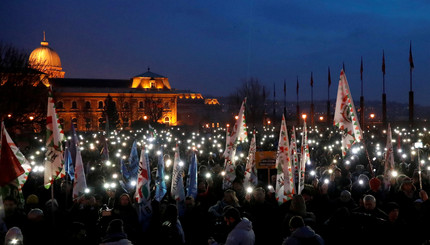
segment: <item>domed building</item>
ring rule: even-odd
[[[58,53],[48,46],[50,44],[46,41],[45,32],[44,33],[43,41],[41,42],[41,46],[32,51],[29,58],[29,64],[31,68],[38,70],[46,74],[51,78],[64,78],[65,73],[62,69],[60,57],[59,57]],[[47,85],[49,84],[44,84]]]

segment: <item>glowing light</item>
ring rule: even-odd
[[[85,188],[84,192],[86,193],[90,193],[90,189],[89,188]]]
[[[181,161],[177,164],[181,167],[185,166],[184,165],[184,162]]]
[[[117,179],[118,177],[118,175],[116,173],[112,175],[112,178]]]
[[[251,187],[247,187],[247,190],[246,188],[247,193],[252,193],[253,192],[253,188]]]
[[[170,179],[170,176],[169,175],[165,175],[164,179],[166,180],[166,181]]]
[[[171,159],[167,159],[166,162],[166,167],[169,167],[170,166],[172,162]]]
[[[107,166],[111,166],[111,162],[109,160],[105,162],[106,167]]]
[[[324,179],[324,183],[327,184],[329,183],[329,179]]]
[[[223,170],[221,173],[222,176],[225,176],[226,174],[225,170],[224,172]]]
[[[136,184],[136,181],[132,180],[134,181],[131,181],[130,185],[131,183],[131,186],[136,186],[137,182]]]
[[[394,170],[391,172],[392,177],[397,177],[398,176],[398,172]]]
[[[311,176],[315,176],[316,174],[316,173],[313,169],[310,173]]]
[[[306,114],[302,114],[302,119],[305,120],[306,120],[307,116]]]

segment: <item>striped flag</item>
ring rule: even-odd
[[[285,118],[283,114],[282,120],[279,139],[277,154],[276,162],[277,176],[275,196],[278,203],[280,205],[292,199],[293,195],[295,194],[293,186],[294,184],[292,170],[290,155],[288,135]]]
[[[59,120],[53,95],[51,87],[49,89],[48,97],[47,122],[47,135],[46,146],[47,150],[45,155],[46,157],[45,163],[44,180],[44,185],[46,189],[49,189],[54,180],[65,176],[65,172],[63,160],[63,148],[62,143],[65,139],[64,133]]]
[[[21,175],[25,173],[25,172],[16,156],[13,152],[7,141],[5,133],[4,125],[2,124],[1,146],[0,159],[0,186],[4,186],[17,179]]]
[[[6,141],[8,145],[19,162],[24,171],[24,173],[23,173],[16,178],[15,181],[10,182],[9,184],[12,184],[16,186],[21,193],[21,191],[23,186],[28,178],[28,176],[31,170],[31,165],[12,140],[2,122],[2,136],[5,135]]]
[[[342,69],[340,76],[337,97],[335,113],[334,118],[334,125],[341,130],[342,136],[342,155],[346,156],[347,151],[351,148],[352,145],[362,140],[362,133],[357,116],[355,108],[347,80],[344,72]]]

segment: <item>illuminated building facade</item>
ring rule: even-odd
[[[29,62],[31,66],[49,75],[49,83],[52,87],[57,106],[57,111],[61,122],[65,130],[69,130],[72,123],[78,131],[90,131],[103,130],[106,120],[103,116],[106,98],[111,96],[119,115],[120,125],[123,129],[129,129],[134,122],[149,120],[146,108],[149,104],[154,105],[151,101],[155,102],[158,107],[162,107],[162,114],[156,122],[174,126],[182,124],[196,124],[195,120],[178,121],[178,99],[186,103],[184,114],[195,119],[196,115],[203,115],[207,107],[218,108],[220,103],[215,99],[204,99],[201,94],[188,91],[180,91],[172,88],[167,77],[154,73],[149,69],[145,72],[126,80],[114,79],[86,79],[64,78],[65,73],[62,69],[59,55],[53,49],[49,47],[44,35],[42,46],[36,49],[31,53]],[[196,100],[198,107],[191,108],[187,105],[193,105]]]

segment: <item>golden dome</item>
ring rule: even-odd
[[[41,43],[41,47],[39,47],[32,51],[30,55],[29,60],[30,67],[41,71],[47,73],[51,77],[64,77],[64,71],[62,71],[61,62],[59,55],[53,49],[49,47],[45,37],[45,32],[44,37]]]

